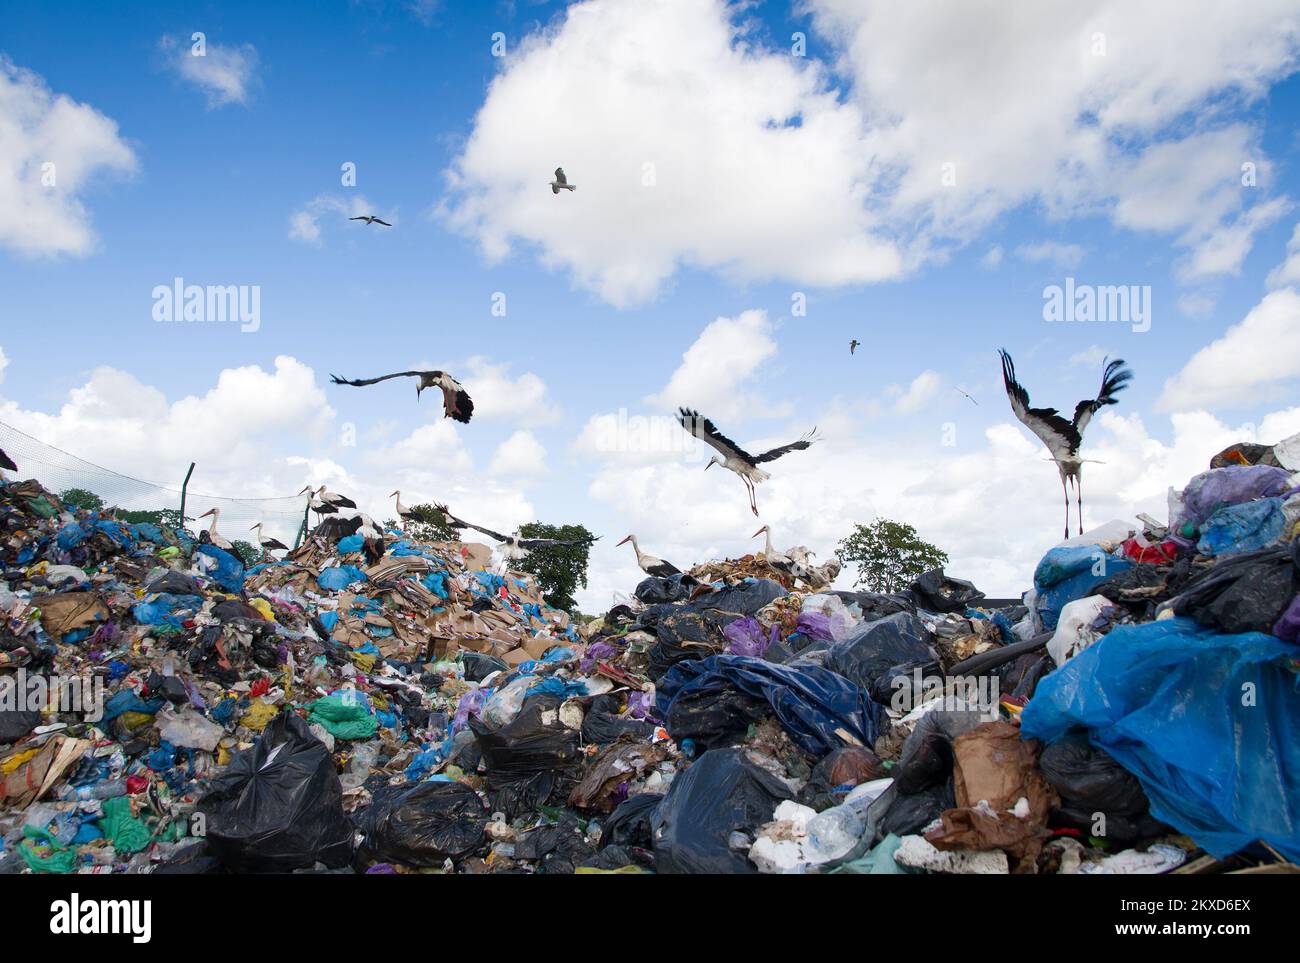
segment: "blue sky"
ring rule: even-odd
[[[995,349],[1009,347],[1035,402],[1069,409],[1096,386],[1102,353],[1125,356],[1137,374],[1132,389],[1088,434],[1102,465],[1084,477],[1087,522],[1153,508],[1241,431],[1300,431],[1295,353],[1268,334],[1296,330],[1287,245],[1297,224],[1297,3],[1262,3],[1222,24],[1214,10],[1155,2],[1028,14],[975,3],[966,26],[939,5],[891,14],[890,5],[829,0],[739,8],[711,2],[577,4],[330,3],[291,11],[258,4],[7,4],[0,128],[17,148],[0,166],[0,419],[115,469],[165,481],[194,457],[208,492],[287,495],[312,480],[357,493],[380,518],[392,487],[490,525],[582,521],[605,536],[584,606],[596,610],[636,582],[630,556],[612,544],[634,528],[646,548],[680,563],[751,548],[743,487],[676,451],[593,451],[594,419],[619,410],[662,418],[677,401],[698,405],[740,442],[787,441],[820,423],[827,442],[777,464],[758,498],[778,542],[808,544],[826,558],[852,521],[902,516],[953,553],[953,571],[1003,594],[1024,588],[1036,556],[1059,535],[1059,484],[1037,441],[1014,422],[1002,393]],[[260,327],[154,322],[151,291],[179,276],[190,283],[259,286]],[[1045,323],[1042,290],[1070,276],[1082,284],[1150,286],[1152,326]],[[402,381],[363,390],[326,385],[328,372],[363,377],[423,363],[449,367],[473,393],[484,417],[454,428]],[[192,31],[206,34],[205,71],[185,72]],[[390,230],[346,221],[358,203],[396,223]],[[47,154],[69,172],[54,192],[38,183]],[[580,188],[556,198],[545,185],[558,164]],[[806,57],[789,55],[793,31],[807,35]],[[356,188],[339,183],[344,162],[357,164]],[[1241,185],[1241,163],[1258,165],[1255,185]],[[305,211],[320,235],[293,234]],[[506,295],[506,316],[491,314],[493,293]],[[806,316],[791,316],[794,293],[806,296]],[[491,56],[498,30],[509,53]],[[951,158],[957,183],[940,185]]]

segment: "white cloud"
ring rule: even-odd
[[[165,35],[159,41],[159,48],[163,52],[167,65],[183,80],[196,86],[204,92],[209,110],[232,104],[248,105],[259,57],[256,48],[248,43],[236,46],[218,44],[204,40],[201,54],[195,43]]]
[[[1258,401],[1262,390],[1280,388],[1300,376],[1300,294],[1289,287],[1270,292],[1237,324],[1228,329],[1223,336],[1197,352],[1180,371],[1166,382],[1157,404],[1160,410],[1170,411],[1240,405]]]
[[[902,392],[895,402],[895,410],[904,415],[914,414],[926,407],[935,397],[942,386],[942,379],[938,372],[927,370],[916,376],[906,390]]]
[[[735,418],[769,411],[769,405],[759,393],[740,390],[740,385],[749,379],[762,364],[777,354],[777,345],[772,335],[774,330],[764,310],[750,309],[733,318],[719,317],[708,325],[683,355],[682,362],[661,392],[646,399],[648,403],[674,410],[680,406],[696,409],[711,419]]]
[[[1177,303],[1180,312],[1186,317],[1198,319],[1208,317],[1215,309],[1217,302],[1214,297],[1202,292],[1192,292],[1178,296]]]
[[[507,439],[499,445],[493,455],[488,471],[491,476],[514,478],[524,481],[536,479],[548,473],[546,461],[546,449],[532,432],[522,429],[515,432]]]
[[[0,349],[0,384],[4,383],[5,376],[8,365],[8,359],[2,347]]]
[[[1100,366],[1110,353],[1099,345],[1091,345],[1086,349],[1076,353],[1070,357],[1069,364],[1075,366],[1086,366],[1091,367]]]
[[[1252,248],[1256,234],[1279,219],[1291,209],[1292,205],[1286,198],[1276,198],[1253,206],[1228,223],[1218,226],[1194,246],[1189,257],[1178,269],[1178,277],[1185,282],[1223,275],[1237,275],[1245,258]]]
[[[985,269],[992,270],[1000,266],[1004,258],[1004,253],[1003,248],[999,245],[995,245],[987,251],[980,261],[980,265]]]
[[[1287,256],[1285,260],[1271,271],[1266,281],[1270,287],[1278,287],[1286,285],[1292,285],[1300,287],[1300,223],[1294,230],[1287,246]]]
[[[388,228],[356,222],[346,222],[349,217],[373,214],[395,226],[398,222],[396,212],[392,210],[381,212],[376,210],[366,197],[353,193],[345,196],[326,194],[318,195],[290,215],[288,237],[293,240],[319,247],[323,245],[321,219],[327,217],[345,223],[347,227],[355,229],[387,230]]]
[[[1017,247],[1014,254],[1022,260],[1032,263],[1047,263],[1062,269],[1075,269],[1082,261],[1086,253],[1083,246],[1052,241],[1043,241]]]
[[[137,156],[119,134],[116,122],[88,105],[51,91],[41,76],[16,66],[0,53],[0,245],[24,256],[85,255],[93,250],[96,240],[82,195],[100,174],[127,175],[137,170]]]
[[[453,369],[453,373],[469,392],[475,403],[475,418],[510,420],[526,426],[537,426],[554,423],[561,416],[560,408],[552,401],[545,382],[531,370],[512,377],[510,364],[492,362],[487,357],[473,356],[465,362],[464,370]]]

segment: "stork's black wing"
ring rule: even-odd
[[[1103,377],[1101,387],[1096,398],[1080,401],[1075,410],[1073,424],[1080,438],[1093,415],[1105,405],[1116,404],[1118,399],[1113,396],[1127,387],[1133,376],[1131,371],[1121,358],[1114,361],[1104,361]]]
[[[273,538],[270,538],[262,540],[261,547],[266,550],[283,550],[287,551],[288,547],[278,540]]]
[[[392,226],[391,223],[385,221],[377,217],[372,219],[372,223],[376,223],[385,226]]]
[[[1042,440],[1054,457],[1058,459],[1076,453],[1081,440],[1080,432],[1072,422],[1066,420],[1055,408],[1031,408],[1028,393],[1016,379],[1014,365],[1010,356],[1005,350],[999,350],[1003,368],[1004,385],[1013,410],[1019,420]]]
[[[755,459],[738,445],[719,431],[712,421],[700,415],[698,411],[680,407],[678,417],[679,423],[692,435],[711,446],[726,458],[735,457],[754,465]]]
[[[815,436],[816,428],[798,441],[776,448],[767,451],[755,456],[752,460],[754,464],[759,464],[772,461],[792,451],[808,449],[816,440]]]
[[[503,543],[507,541],[507,536],[474,524],[465,522],[448,515],[447,517],[453,520],[453,526],[459,528],[467,528],[472,529]]]
[[[9,456],[0,448],[0,469],[11,471],[17,471],[17,466]]]
[[[352,386],[366,386],[394,378],[411,376],[416,377],[429,376],[433,378],[441,377],[442,371],[420,371],[416,370],[392,373],[367,379],[346,379],[331,373],[331,381],[335,384],[344,384]]]
[[[349,498],[340,495],[335,498],[330,500],[330,504],[338,508],[343,508],[356,509],[356,503]]]

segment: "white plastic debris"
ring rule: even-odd
[[[1058,667],[1091,645],[1099,638],[1100,634],[1090,629],[1091,622],[1113,606],[1105,597],[1098,595],[1078,599],[1069,603],[1062,608],[1055,634],[1047,645],[1047,649]]]
[[[1104,858],[1098,861],[1084,863],[1078,871],[1082,874],[1158,874],[1167,872],[1180,866],[1186,859],[1186,852],[1178,847],[1162,844],[1153,844],[1146,852],[1130,849]]]
[[[920,835],[910,835],[903,838],[894,856],[896,862],[904,866],[942,873],[970,875],[999,875],[1010,874],[1008,856],[1000,850],[988,851],[941,851]]]

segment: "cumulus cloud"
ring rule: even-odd
[[[546,461],[546,449],[532,432],[521,428],[499,445],[492,456],[488,471],[491,476],[513,478],[525,481],[538,478],[548,472]]]
[[[550,396],[545,382],[534,372],[528,371],[515,376],[511,372],[511,364],[496,363],[483,356],[473,356],[466,361],[462,372],[459,368],[452,368],[453,372],[470,393],[475,403],[475,418],[509,420],[531,427],[553,423],[559,419],[561,412]]]
[[[986,252],[980,260],[981,267],[989,270],[993,270],[1000,266],[1004,258],[1004,249],[999,245],[995,245]]]
[[[1300,378],[1300,294],[1290,287],[1269,292],[1238,324],[1228,329],[1223,336],[1197,352],[1180,371],[1166,382],[1157,406],[1166,411],[1240,405],[1257,401],[1262,390],[1278,388]]]
[[[912,415],[926,407],[937,395],[942,385],[942,379],[938,372],[927,370],[916,376],[906,389],[900,393],[895,402],[895,410],[904,415]]]
[[[43,78],[0,55],[0,245],[24,256],[85,255],[96,247],[90,214],[82,198],[85,191],[102,175],[127,175],[137,170],[137,157],[119,133],[117,123],[91,106],[52,92]]]
[[[205,95],[209,110],[232,104],[247,105],[255,82],[259,55],[253,44],[223,45],[210,42],[205,39],[201,42],[166,36],[159,39],[159,47],[169,68],[181,79],[199,88]]]
[[[1300,287],[1300,225],[1296,226],[1287,245],[1287,255],[1285,260],[1271,271],[1266,281],[1270,287],[1278,287],[1286,285],[1292,285]]]
[[[712,418],[731,418],[767,410],[767,404],[758,392],[738,390],[763,364],[778,353],[773,327],[764,310],[750,309],[733,318],[719,317],[708,325],[683,355],[682,361],[661,392],[646,399],[648,403],[675,410],[679,406],[693,408]]]
[[[1086,252],[1083,246],[1052,241],[1044,241],[1018,246],[1014,253],[1022,260],[1032,263],[1046,263],[1061,269],[1072,269],[1078,267],[1082,261]]]

